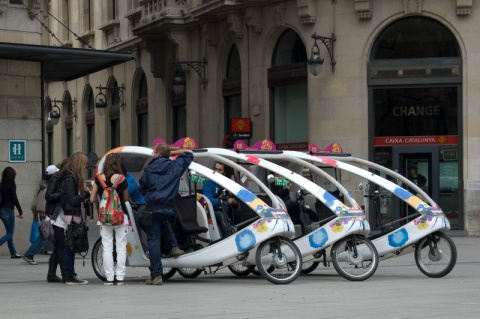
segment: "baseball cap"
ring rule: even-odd
[[[56,165],[49,165],[46,169],[45,173],[47,174],[45,175],[52,175],[59,171],[59,170]]]

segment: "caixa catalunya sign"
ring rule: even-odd
[[[374,146],[378,147],[383,146],[407,146],[430,145],[458,145],[458,135],[440,135],[438,136],[401,136],[379,137],[374,137]]]

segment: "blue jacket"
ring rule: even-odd
[[[127,173],[126,178],[128,185],[127,191],[130,197],[129,201],[133,204],[142,205],[146,204],[146,202],[141,193],[140,194],[139,186],[135,179],[132,175]]]
[[[185,152],[177,157],[175,161],[161,156],[153,159],[144,170],[144,172],[140,180],[140,192],[143,194],[147,204],[153,206],[153,211],[162,213],[173,214],[174,202],[177,195],[181,177],[193,160],[193,154],[189,152]]]
[[[218,189],[222,190],[224,188],[223,187],[211,180],[208,180],[204,183],[202,191],[205,196],[209,199],[212,205],[214,210],[219,210],[221,209],[221,205],[219,199],[215,197],[217,190]]]

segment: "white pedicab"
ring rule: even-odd
[[[414,257],[419,270],[428,277],[439,278],[448,274],[455,266],[457,255],[455,244],[446,233],[450,228],[450,223],[441,208],[418,186],[403,176],[385,167],[369,161],[349,156],[341,156],[341,154],[314,153],[308,154],[292,151],[285,151],[284,153],[317,165],[323,165],[337,168],[352,173],[368,180],[370,184],[379,186],[384,190],[397,197],[415,210],[416,214],[411,215],[389,224],[399,223],[407,219],[413,219],[396,228],[382,227],[382,232],[370,237],[378,252],[380,260],[386,259],[406,254],[415,251]],[[406,189],[376,174],[358,167],[359,165],[371,170],[376,170],[401,182],[421,196],[423,200]],[[368,192],[368,187],[364,187],[365,195],[369,197]]]
[[[208,153],[216,154],[226,158],[235,159],[236,161],[258,166],[268,171],[281,175],[301,188],[299,196],[304,196],[306,191],[331,210],[335,215],[326,222],[321,221],[310,225],[304,225],[304,232],[298,237],[293,240],[300,250],[304,261],[303,267],[312,265],[316,267],[321,260],[325,263],[332,261],[337,272],[343,277],[349,280],[356,281],[365,280],[374,274],[378,265],[378,256],[375,247],[366,236],[370,233],[370,227],[360,206],[342,185],[338,184],[338,188],[342,191],[348,202],[352,206],[347,206],[329,192],[294,171],[274,163],[263,158],[274,158],[282,152],[257,151],[235,152],[230,150],[215,148],[206,148]],[[332,183],[336,182],[333,178]]]
[[[162,258],[162,264],[167,269],[183,271],[182,275],[192,278],[198,276],[203,270],[210,269],[210,273],[215,273],[217,270],[243,260],[249,260],[256,265],[267,280],[275,284],[287,284],[295,280],[301,272],[302,258],[298,249],[291,239],[294,235],[294,227],[288,215],[283,209],[274,209],[242,186],[202,165],[192,162],[189,168],[189,175],[196,181],[203,178],[211,179],[232,193],[248,207],[258,215],[258,219],[233,235],[216,241],[210,238],[206,213],[197,202],[196,193],[189,197],[194,206],[193,210],[184,205],[177,211],[178,217],[184,231],[188,232],[189,244],[185,254],[176,258],[166,256]],[[138,178],[143,168],[152,156],[152,149],[143,147],[131,146],[123,146],[110,151],[98,162],[97,173],[102,172],[103,164],[106,155],[110,153],[119,153],[126,164],[128,172]],[[150,263],[141,238],[142,232],[135,219],[130,217],[127,239],[127,266],[136,267],[149,267]],[[102,263],[102,252],[101,238],[95,244],[92,251],[92,265],[97,277],[104,279]],[[129,204],[129,217],[135,216]],[[193,228],[189,228],[192,224],[195,224]],[[264,265],[269,269],[262,269]]]

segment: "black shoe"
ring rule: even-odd
[[[66,282],[63,279],[55,275],[53,276],[47,276],[47,282],[50,283],[59,283]]]
[[[24,257],[23,256],[16,254],[17,255],[13,255],[12,254],[11,259],[16,259]]]
[[[74,276],[74,277],[66,279],[66,284],[69,285],[84,285],[88,284],[88,281],[84,280],[81,280],[78,276]]]

